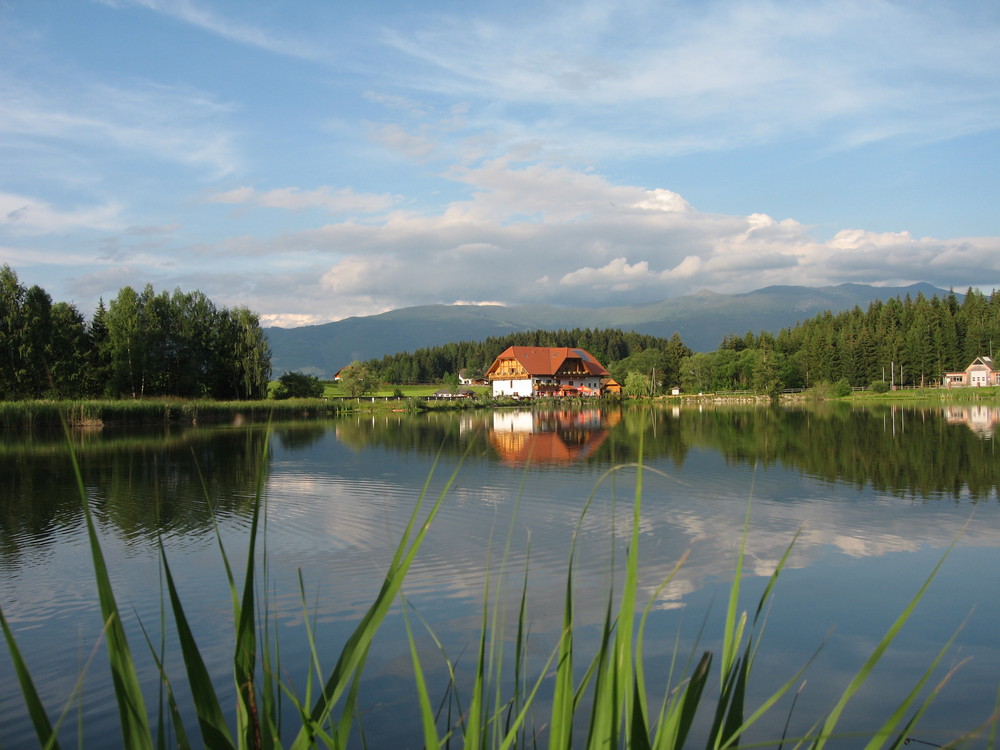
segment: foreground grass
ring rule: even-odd
[[[515,634],[503,632],[505,619],[485,589],[471,685],[457,685],[454,662],[444,656],[452,680],[440,696],[427,685],[402,589],[406,576],[460,469],[460,464],[434,499],[427,497],[433,469],[402,535],[377,596],[342,647],[334,669],[321,673],[303,586],[300,593],[313,665],[306,673],[304,693],[289,686],[302,680],[283,680],[278,647],[269,628],[268,600],[258,593],[268,562],[256,560],[264,500],[264,471],[259,472],[242,582],[237,580],[217,529],[216,536],[228,579],[233,613],[233,695],[218,695],[191,630],[165,549],[159,549],[168,595],[163,614],[173,619],[186,673],[168,675],[163,665],[165,645],[146,641],[163,681],[154,717],[140,688],[133,646],[128,642],[75,456],[70,451],[87,528],[121,730],[121,746],[128,748],[166,747],[168,733],[177,747],[248,748],[348,747],[357,744],[360,729],[357,706],[366,659],[376,634],[395,603],[403,602],[413,668],[413,698],[420,710],[423,747],[510,748],[626,748],[671,750],[697,743],[711,749],[740,747],[745,734],[801,681],[805,665],[758,705],[746,705],[755,659],[760,646],[770,597],[796,539],[792,539],[751,615],[739,609],[741,577],[750,516],[749,504],[723,622],[721,653],[693,654],[684,667],[676,653],[665,685],[648,686],[642,648],[647,620],[657,598],[684,563],[683,556],[643,608],[639,600],[639,538],[644,468],[641,463],[614,467],[598,480],[598,485],[617,472],[632,472],[636,479],[629,541],[621,592],[609,591],[599,646],[594,653],[581,653],[576,642],[574,569],[575,549],[569,550],[560,638],[537,675],[526,673],[530,613],[524,609],[529,572],[526,568]],[[836,736],[837,721],[914,610],[936,574],[936,567],[825,716],[816,716],[811,730],[803,737],[778,737],[753,745],[821,749]],[[922,700],[920,696],[951,643],[947,642],[914,686],[902,689],[896,709],[867,738],[866,750],[903,745],[944,680]],[[27,663],[1,610],[0,623],[39,745],[59,748],[59,731],[77,696],[54,718],[40,700]],[[182,715],[173,687],[184,681],[194,698],[195,717]],[[297,718],[294,731],[283,736],[281,713],[286,703]],[[708,737],[691,734],[698,716],[708,717]],[[538,695],[545,694],[552,708],[535,713]],[[235,721],[228,723],[223,705],[235,705]],[[582,525],[590,499],[578,519]],[[652,694],[665,696],[654,704]]]

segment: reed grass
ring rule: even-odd
[[[272,419],[297,419],[335,415],[353,410],[354,406],[350,402],[315,399],[302,399],[247,401],[223,401],[158,398],[151,399],[57,400],[0,401],[0,428],[48,428],[59,429],[64,422],[74,426],[113,424],[117,425],[184,424],[238,422],[265,423]]]
[[[639,601],[639,533],[645,468],[641,462],[608,470],[596,484],[618,472],[635,471],[630,535],[619,594],[609,589],[599,645],[593,654],[579,654],[574,616],[574,542],[569,551],[560,637],[537,674],[527,674],[530,613],[526,609],[530,563],[525,566],[516,632],[512,640],[504,630],[505,614],[491,599],[489,574],[484,592],[473,675],[469,684],[463,684],[445,646],[432,634],[450,677],[439,700],[428,682],[411,621],[414,614],[402,591],[408,571],[461,468],[461,461],[435,499],[428,499],[435,462],[399,541],[378,594],[341,649],[335,667],[325,674],[321,669],[301,576],[299,582],[311,659],[301,694],[281,678],[280,647],[269,625],[269,602],[260,582],[266,579],[266,549],[258,562],[257,545],[266,543],[263,451],[249,536],[246,566],[238,582],[217,527],[216,536],[228,579],[233,609],[233,695],[218,695],[191,628],[162,542],[159,549],[166,592],[160,627],[173,618],[185,674],[169,676],[164,665],[165,640],[157,648],[146,634],[147,647],[163,682],[154,722],[137,677],[134,652],[127,639],[72,447],[67,439],[87,529],[121,731],[123,748],[165,748],[168,734],[178,748],[345,748],[365,739],[357,708],[366,661],[373,639],[393,606],[401,601],[413,670],[413,697],[419,709],[423,747],[504,750],[511,748],[634,748],[638,750],[676,750],[696,742],[711,750],[743,747],[743,736],[799,684],[808,662],[756,706],[747,705],[755,658],[761,643],[772,593],[796,540],[792,539],[759,599],[752,617],[740,609],[743,560],[750,524],[749,502],[724,618],[716,687],[711,687],[714,655],[709,649],[683,660],[676,645],[666,683],[650,688],[644,668],[643,641],[649,615],[657,597],[685,563],[684,555],[642,608]],[[820,749],[837,737],[837,725],[846,708],[908,620],[947,557],[950,547],[825,716],[817,717],[812,729],[801,737],[778,737],[752,745]],[[951,637],[887,718],[867,736],[866,750],[905,745],[926,708],[951,677],[949,672],[924,698],[919,697],[955,639]],[[70,706],[53,722],[33,683],[27,663],[1,610],[0,623],[39,746],[59,748],[59,730]],[[193,697],[197,727],[187,726],[174,693],[181,679]],[[970,735],[955,738],[955,744],[977,735],[995,748],[996,715]],[[297,718],[294,736],[282,736],[282,714],[288,705]],[[692,736],[697,717],[709,717],[707,738]],[[513,519],[498,574],[500,588],[505,577]],[[535,703],[542,693],[550,700],[547,715],[535,714]],[[235,722],[226,721],[226,704],[235,705]],[[664,696],[657,706],[651,699],[652,690]],[[580,516],[581,524],[594,496],[593,492]]]

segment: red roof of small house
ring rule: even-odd
[[[515,359],[523,366],[530,376],[552,376],[559,372],[567,361],[579,360],[588,374],[604,378],[610,374],[593,355],[583,349],[566,347],[545,347],[511,346],[499,355],[494,361],[486,374],[491,374],[502,360]]]

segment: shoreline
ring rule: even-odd
[[[431,411],[549,406],[554,405],[575,409],[589,404],[598,405],[640,403],[677,406],[713,404],[790,404],[825,401],[862,404],[977,403],[994,403],[1000,406],[1000,387],[955,389],[929,388],[900,390],[881,393],[857,391],[843,397],[831,398],[807,391],[782,394],[774,401],[770,396],[746,392],[667,395],[633,398],[574,398],[534,400],[482,399],[429,399],[411,396],[395,399],[363,397],[359,398],[228,401],[169,399],[36,400],[0,402],[0,429],[57,428],[64,424],[77,429],[99,429],[105,426],[134,425],[231,425],[262,424],[275,420],[305,420],[326,418],[350,413],[393,412],[417,413]]]

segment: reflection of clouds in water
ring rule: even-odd
[[[770,577],[797,531],[799,537],[786,564],[788,569],[811,567],[831,552],[857,560],[948,545],[965,521],[965,514],[950,504],[916,502],[838,483],[818,483],[797,472],[774,466],[755,470],[731,466],[718,454],[704,453],[679,467],[663,459],[664,474],[653,461],[643,475],[643,506],[640,521],[639,585],[646,597],[652,596],[686,550],[691,555],[651,606],[659,611],[683,607],[691,595],[708,584],[732,579],[747,510],[748,487],[755,483],[744,562],[744,575]],[[478,612],[487,580],[497,603],[516,618],[524,572],[528,566],[528,603],[536,633],[558,632],[570,553],[576,535],[575,589],[578,624],[599,623],[612,581],[608,572],[613,557],[617,576],[621,576],[632,527],[635,468],[622,469],[602,479],[599,471],[534,470],[513,473],[490,461],[468,463],[451,489],[406,582],[406,591],[419,606],[430,607],[446,630],[458,628],[472,606]],[[275,554],[290,565],[323,572],[323,618],[355,618],[368,600],[364,591],[376,591],[421,488],[413,478],[425,471],[417,465],[410,475],[338,476],[320,463],[276,469],[269,484],[271,532],[285,537],[292,552]],[[968,529],[962,544],[996,547],[1000,540],[993,517]],[[594,495],[589,511],[580,518],[590,493]],[[440,489],[434,489],[425,502],[432,503]],[[443,482],[451,468],[437,470]]]
[[[655,596],[655,602],[650,609],[662,611],[678,609],[685,606],[683,599],[696,590],[692,581],[675,577],[661,591],[657,592],[658,586],[644,585],[640,590],[645,596],[639,595],[638,600],[639,604],[643,605]]]

